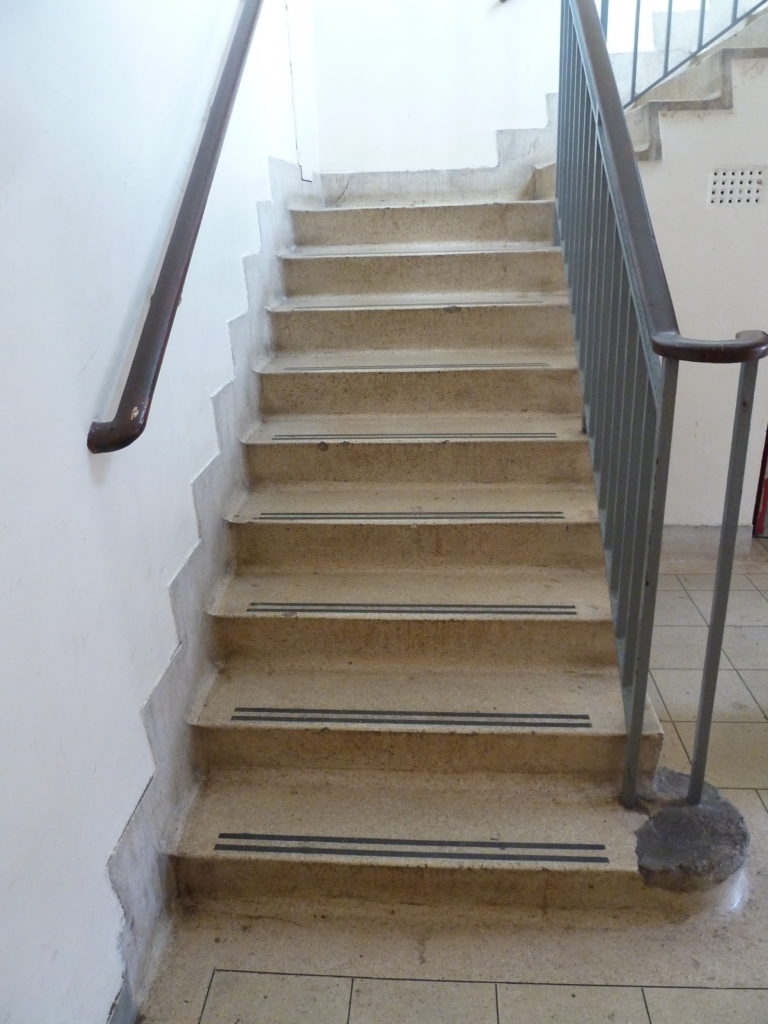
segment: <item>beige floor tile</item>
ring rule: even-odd
[[[712,727],[709,750],[707,773],[708,780],[718,787],[746,788],[755,789],[768,787],[768,722],[758,723],[747,723],[715,722]],[[695,723],[679,723],[677,727],[687,753],[692,754]]]
[[[314,1024],[347,1024],[351,979],[217,971],[214,975],[200,1024],[304,1024],[308,1020]]]
[[[653,674],[659,692],[668,711],[669,717],[674,721],[694,721],[697,715],[701,680],[701,670],[656,669]],[[714,721],[764,721],[764,715],[737,672],[729,669],[719,671],[714,717]]]
[[[670,715],[662,696],[654,680],[654,676],[649,674],[647,692],[648,698],[652,704],[660,721],[665,722],[670,720]]]
[[[751,573],[747,576],[750,582],[761,591],[768,590],[768,573]]]
[[[739,673],[760,707],[767,716],[768,714],[768,670],[743,670]]]
[[[715,573],[690,573],[680,575],[679,578],[686,589],[692,591],[712,590],[714,586]],[[743,574],[735,573],[732,576],[730,591],[752,591],[756,589],[751,577]]]
[[[666,591],[683,591],[684,589],[680,580],[676,575],[669,573],[659,573],[657,588],[659,592]]]
[[[754,991],[711,989],[644,989],[652,1024],[766,1024],[768,1020],[768,989]]]
[[[694,626],[703,624],[705,620],[692,598],[686,592],[663,591],[658,593],[655,612],[655,623],[662,626]]]
[[[760,670],[768,669],[768,627],[746,626],[728,626],[725,630],[723,644],[723,649],[732,665],[737,669]]]
[[[654,629],[650,665],[651,669],[691,669],[703,667],[708,627],[703,624],[699,626],[674,626],[656,625]],[[733,667],[725,657],[721,667],[726,668]]]
[[[499,1009],[499,1024],[582,1024],[649,1024],[641,988],[544,986],[530,985],[498,985]]]
[[[443,982],[356,979],[353,986],[349,1024],[433,1024],[496,1024],[496,1001],[495,986],[491,984]]]
[[[726,624],[733,626],[768,626],[768,600],[758,591],[732,590],[729,595],[729,599],[726,617]],[[690,596],[701,613],[706,622],[710,622],[710,616],[712,600],[712,591],[690,591]]]
[[[762,802],[765,807],[767,814],[768,812],[768,790],[759,790],[758,794]]]
[[[665,767],[685,773],[690,772],[690,761],[685,749],[672,722],[664,722],[664,740],[659,765]]]

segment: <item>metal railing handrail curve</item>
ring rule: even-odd
[[[86,440],[89,450],[94,453],[114,452],[133,443],[144,431],[166,348],[179,304],[238,89],[263,0],[243,0],[243,5],[209,110],[207,118],[161,266],[126,381],[113,418],[107,421],[93,421]]]

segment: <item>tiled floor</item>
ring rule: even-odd
[[[450,907],[435,915],[426,908],[365,904],[301,906],[278,900],[252,907],[193,908],[178,923],[174,953],[166,962],[147,1009],[146,1024],[379,1024],[609,1024],[768,1024],[768,547],[759,541],[737,562],[724,645],[708,775],[744,813],[753,836],[750,858],[739,905],[687,914],[671,903],[668,914],[530,912]],[[667,730],[663,762],[681,770],[688,770],[712,583],[709,564],[689,557],[666,558],[652,657],[652,697]]]

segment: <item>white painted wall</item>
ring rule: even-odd
[[[4,391],[0,412],[2,507],[0,514],[3,679],[0,724],[0,815],[5,832],[0,855],[0,1020],[5,1024],[80,1024],[104,1021],[121,983],[120,910],[107,878],[107,861],[153,770],[139,712],[178,645],[166,588],[197,541],[190,484],[218,449],[209,397],[232,376],[226,321],[246,308],[240,257],[259,248],[256,200],[268,197],[266,154],[296,160],[284,0],[265,0],[256,42],[146,434],[134,447],[111,456],[89,456],[84,442],[91,418],[104,412],[112,378],[135,331],[235,14],[238,0],[6,0],[0,7],[0,258],[3,269],[0,309]]]
[[[665,114],[662,119],[663,160],[641,164],[642,176],[664,265],[683,333],[696,338],[731,338],[738,329],[768,329],[765,240],[768,230],[768,193],[758,206],[707,206],[706,199],[712,170],[719,167],[768,166],[768,61],[734,61],[734,110]],[[679,524],[719,524],[734,404],[737,371],[730,368],[688,365],[681,372],[668,504],[668,522]],[[751,522],[768,415],[768,365],[760,366],[741,517],[743,525]]]
[[[495,133],[498,129],[540,127],[546,123],[545,94],[557,91],[557,51],[559,43],[559,0],[514,0],[503,5],[496,0],[395,0],[373,5],[354,0],[322,0],[316,10],[318,114],[321,170],[339,172],[432,169],[496,165],[497,159]]]

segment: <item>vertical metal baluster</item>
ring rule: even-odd
[[[635,661],[630,688],[623,691],[628,730],[621,798],[624,807],[636,806],[639,768],[639,758],[643,726],[651,645],[662,540],[678,370],[678,361],[664,358],[662,368],[661,392],[658,399],[654,451],[654,466],[649,499],[650,512],[647,520],[645,549],[644,585],[639,619]]]
[[[598,268],[595,256],[594,244],[599,218],[599,208],[597,198],[597,181],[598,147],[593,117],[590,104],[588,108],[589,114],[590,144],[587,154],[587,190],[583,198],[585,209],[585,219],[582,248],[584,267],[583,287],[581,299],[584,311],[583,330],[588,345],[584,376],[585,397],[590,409],[589,435],[593,436],[596,423],[600,415],[600,410],[596,400],[596,392],[599,375],[598,356],[599,341],[595,329],[595,285]]]
[[[609,195],[607,211],[610,226],[611,240],[609,251],[610,265],[610,302],[611,306],[607,336],[606,393],[606,414],[604,420],[602,441],[605,452],[605,471],[600,478],[598,490],[598,507],[605,512],[604,535],[609,535],[611,531],[608,521],[608,507],[606,501],[607,483],[615,457],[615,451],[619,439],[615,426],[617,411],[617,401],[618,393],[617,382],[618,348],[621,335],[622,315],[622,306],[624,294],[620,244],[617,235],[614,211]]]
[[[605,426],[608,414],[609,383],[607,373],[610,346],[609,329],[611,296],[608,284],[610,251],[610,238],[608,205],[610,201],[602,161],[597,169],[598,176],[599,221],[596,239],[596,260],[599,271],[596,283],[596,313],[595,320],[597,383],[595,390],[595,398],[599,411],[599,420],[596,425],[594,438],[595,468],[602,474],[604,470],[606,447],[605,443],[606,435]]]
[[[644,575],[646,567],[646,526],[649,516],[649,500],[654,461],[657,410],[646,366],[644,365],[645,394],[640,439],[638,465],[638,485],[635,500],[635,510],[630,529],[631,546],[625,595],[626,609],[625,615],[626,657],[628,669],[636,664],[639,635],[639,624],[644,588]],[[627,675],[627,683],[632,686],[632,678],[630,670]],[[640,357],[645,364],[645,352]]]
[[[674,0],[668,0],[667,20],[665,41],[663,73],[662,77],[666,77],[669,70],[669,64],[672,22]]]
[[[602,0],[601,5],[601,25],[603,30],[603,34],[607,37],[608,32],[609,14],[609,10],[610,0]]]
[[[628,492],[632,486],[635,468],[630,472],[637,400],[637,349],[639,329],[634,299],[631,299],[629,308],[628,327],[626,338],[626,350],[622,368],[623,378],[621,382],[622,392],[621,454],[617,468],[616,485],[616,506],[615,529],[613,538],[614,556],[611,580],[611,588],[621,596],[621,585],[626,555],[626,535],[625,528]],[[622,629],[617,621],[617,631],[621,633]]]
[[[701,3],[699,19],[697,51],[702,49],[703,45],[706,10],[706,0],[701,0]]]
[[[630,603],[627,598],[633,557],[632,545],[637,514],[637,508],[640,489],[640,462],[645,392],[647,378],[644,373],[643,356],[641,350],[640,329],[639,324],[632,333],[628,373],[631,380],[631,412],[625,411],[628,421],[627,442],[623,462],[627,468],[624,474],[624,485],[619,490],[622,507],[618,523],[619,535],[619,551],[618,570],[614,578],[616,588],[621,600],[622,609],[616,623],[617,631],[621,637],[625,637],[628,626],[628,614]]]
[[[637,82],[637,74],[638,54],[641,10],[642,0],[636,0],[635,21],[634,31],[633,52],[630,97],[630,102],[635,99],[637,92],[636,86]]]
[[[733,0],[732,13],[732,17],[731,19],[732,23],[735,23],[738,17],[739,0]]]
[[[621,289],[620,328],[614,340],[614,370],[612,376],[612,389],[613,393],[611,430],[614,436],[611,456],[605,481],[601,480],[605,488],[606,519],[605,540],[606,545],[611,552],[611,580],[614,566],[618,513],[618,492],[620,476],[620,468],[624,462],[624,436],[626,432],[625,409],[626,402],[627,352],[631,311],[629,288],[622,253],[621,258]]]
[[[689,804],[699,804],[702,794],[721,651],[728,601],[745,468],[750,423],[758,365],[755,360],[741,364],[726,488],[714,589],[697,719],[688,798]]]

